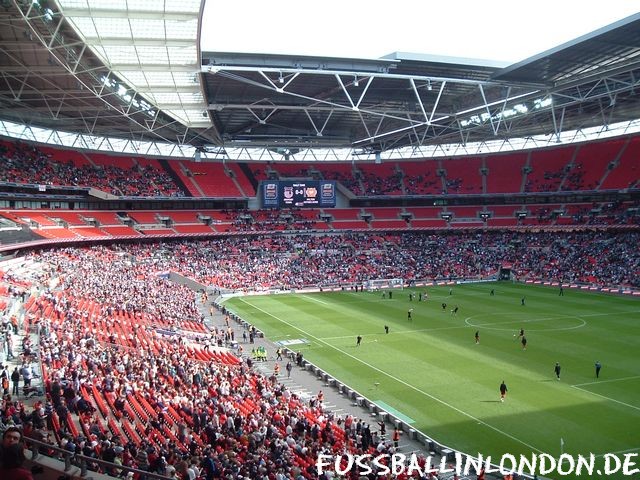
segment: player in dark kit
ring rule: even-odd
[[[598,361],[596,361],[595,364],[595,370],[596,378],[599,378],[599,374],[602,367],[601,363]]]
[[[559,363],[560,362],[556,362],[554,369],[554,372],[557,378],[557,380],[560,380],[561,367]]]
[[[358,335],[356,341],[357,339],[357,345],[355,346],[360,346],[362,340],[362,336]]]
[[[409,309],[407,313],[407,317],[408,321],[412,321],[412,315],[413,309]]]
[[[521,341],[522,346],[523,350],[526,350],[527,342],[527,340],[525,336],[522,336]]]
[[[475,343],[478,344],[479,344],[480,340],[480,336],[479,331],[476,331],[475,334]]]
[[[384,326],[385,332],[387,335],[389,332],[389,326],[387,325]]]
[[[500,392],[500,401],[503,402],[506,396],[508,389],[503,379],[503,382],[501,383],[499,388]]]

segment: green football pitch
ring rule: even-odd
[[[546,453],[558,457],[562,438],[565,452],[574,455],[640,452],[640,299],[566,289],[562,297],[557,288],[499,282],[454,286],[450,295],[448,287],[394,290],[392,299],[382,297],[381,292],[349,292],[238,297],[228,300],[225,306],[264,332],[273,341],[305,339],[306,344],[292,347],[303,352],[305,358],[364,396],[386,408],[438,442],[473,455],[489,455]],[[503,379],[509,388],[505,403],[500,402],[499,386]],[[521,328],[525,330],[526,351],[517,335]],[[602,362],[600,378],[596,380],[594,362]],[[557,380],[553,369],[557,361],[561,366],[561,379]],[[428,301],[418,301],[418,293],[428,291]],[[356,336],[362,336],[361,346],[356,346]],[[480,336],[479,345],[474,341],[476,330]],[[412,307],[412,321],[407,318]],[[416,299],[408,300],[412,291]]]

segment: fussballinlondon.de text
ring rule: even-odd
[[[501,457],[498,463],[493,463],[492,457],[479,454],[476,458],[456,452],[454,462],[449,462],[443,457],[439,463],[433,463],[432,456],[407,455],[395,453],[377,455],[367,454],[361,455],[343,454],[337,455],[319,454],[316,463],[317,474],[321,475],[327,471],[332,471],[338,475],[345,475],[355,470],[360,475],[376,474],[381,476],[390,474],[397,475],[405,474],[409,476],[416,474],[425,475],[431,472],[442,473],[455,473],[459,475],[479,474],[483,469],[485,473],[499,473],[503,475],[515,473],[522,475],[554,475],[565,476],[570,475],[590,477],[594,475],[605,476],[613,475],[632,476],[640,473],[638,462],[638,453],[626,453],[621,455],[610,453],[599,455],[594,454],[573,456],[565,453],[556,458],[546,453],[533,454],[529,457],[506,454]]]

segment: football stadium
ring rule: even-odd
[[[267,38],[257,51],[241,51],[243,38],[225,34],[210,0],[3,0],[0,4],[0,383],[0,479],[272,480],[640,479],[640,95],[640,13],[621,15],[585,33],[506,62],[468,57],[397,50],[393,34],[384,37],[385,54],[357,56],[346,44],[338,54],[290,53],[302,48],[291,35],[288,54],[272,51]],[[245,36],[264,36],[261,7],[247,8]],[[237,47],[210,47],[205,38],[218,35]],[[277,24],[275,39],[287,29],[283,7]]]

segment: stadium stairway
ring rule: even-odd
[[[184,192],[185,196],[190,197],[188,196],[193,196],[190,191],[180,177],[171,167],[166,159],[159,159],[158,161],[161,166],[165,172],[169,175],[178,187]]]
[[[259,183],[254,174],[247,164],[248,163],[240,162],[242,163],[238,163],[238,165],[240,169],[245,175],[253,187],[256,192],[258,191],[258,187]]]
[[[39,355],[39,339],[36,331],[36,327],[32,325],[22,302],[19,297],[8,298],[2,296],[2,300],[6,302],[6,319],[10,318],[15,315],[18,320],[18,332],[11,334],[12,353],[11,357],[3,351],[0,355],[0,365],[5,366],[9,376],[17,366],[19,370],[22,366],[21,356],[22,352],[22,344],[24,337],[29,335],[33,349],[36,353],[36,358],[29,364],[32,369],[34,375],[31,381],[31,387],[27,395],[24,394],[23,387],[24,383],[21,375],[19,386],[19,393],[15,399],[23,402],[27,407],[27,411],[31,411],[34,404],[38,401],[44,401],[45,397]]]

